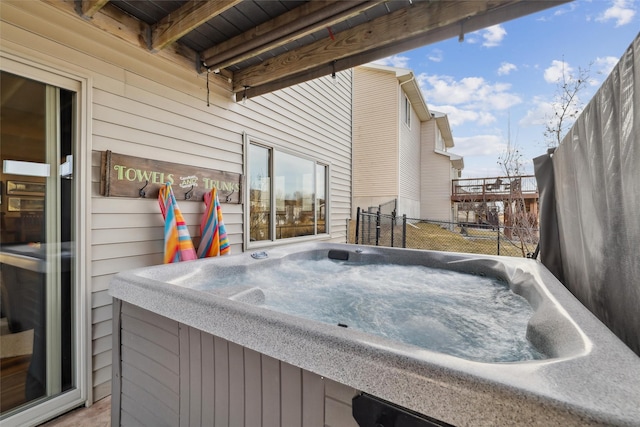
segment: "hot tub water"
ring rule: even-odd
[[[316,260],[298,260],[279,264],[277,268],[267,267],[249,270],[232,276],[215,278],[216,289],[238,286],[248,287],[253,290],[242,292],[253,296],[259,288],[265,297],[246,301],[273,310],[331,324],[349,327],[434,351],[476,361],[489,362],[510,362],[546,358],[526,340],[527,322],[534,311],[524,298],[512,292],[504,281],[457,272],[426,267],[389,264],[361,264],[326,259]]]

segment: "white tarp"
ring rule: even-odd
[[[634,351],[640,356],[640,34],[623,55],[618,64],[582,113],[553,155],[540,156],[534,161],[541,197],[541,234],[540,245],[542,261],[588,309],[604,323]]]

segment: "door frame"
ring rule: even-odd
[[[74,209],[75,227],[75,263],[72,287],[74,298],[74,316],[76,320],[73,326],[74,341],[72,351],[75,360],[73,372],[76,387],[49,399],[27,405],[24,409],[2,420],[3,426],[21,426],[36,425],[84,404],[88,406],[92,403],[92,393],[91,374],[92,370],[91,347],[91,266],[90,241],[91,231],[89,218],[90,214],[91,188],[91,105],[92,77],[81,70],[69,68],[60,60],[35,51],[29,51],[21,46],[14,45],[17,49],[12,49],[9,42],[3,41],[0,51],[0,69],[16,75],[68,90],[76,93],[76,107],[74,129],[75,135],[74,148],[75,168],[74,191],[77,196]]]

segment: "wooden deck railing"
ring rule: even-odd
[[[531,175],[526,176],[506,177],[507,176],[482,178],[460,179],[452,180],[452,201],[504,200],[513,197],[538,198],[538,191],[535,176]]]

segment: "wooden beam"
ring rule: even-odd
[[[305,4],[255,28],[206,50],[201,53],[201,58],[206,67],[212,69],[222,69],[259,55],[325,28],[329,27],[359,14],[381,3],[385,0],[367,1],[355,1],[334,0],[330,1],[313,1]]]
[[[141,35],[149,28],[147,24],[133,17],[110,3],[108,3],[88,21],[86,25],[92,25],[128,43],[141,48],[140,55],[154,55],[148,51],[147,46]],[[155,55],[177,65],[190,69],[195,69],[199,61],[197,53],[193,50],[179,43],[175,43]],[[77,18],[73,2],[54,0],[43,0],[45,3]],[[231,73],[219,74],[221,75],[211,75],[210,79],[212,83],[229,91],[231,87],[229,80]]]
[[[85,18],[91,18],[98,12],[107,4],[109,0],[80,0],[81,6],[80,14]]]
[[[535,0],[516,1],[510,0],[484,2],[470,0],[458,2],[419,2],[408,8],[397,11],[355,28],[344,31],[335,35],[335,40],[322,40],[267,60],[260,64],[234,72],[233,91],[237,93],[244,91],[247,86],[247,98],[256,96],[329,74],[442,40],[458,36],[462,28],[466,33],[568,2],[568,0],[539,1]]]
[[[171,13],[152,26],[151,31],[151,37],[150,50],[157,51],[162,49],[174,42],[197,27],[232,7],[241,2],[242,0],[190,0],[175,11]]]
[[[379,48],[394,42],[421,34],[464,18],[486,11],[488,6],[486,2],[475,1],[455,2],[420,2],[381,17],[370,22],[338,33],[332,39],[328,37],[310,44],[269,59],[260,64],[234,72],[234,91],[263,84],[314,68],[319,64],[325,64],[373,49]]]

